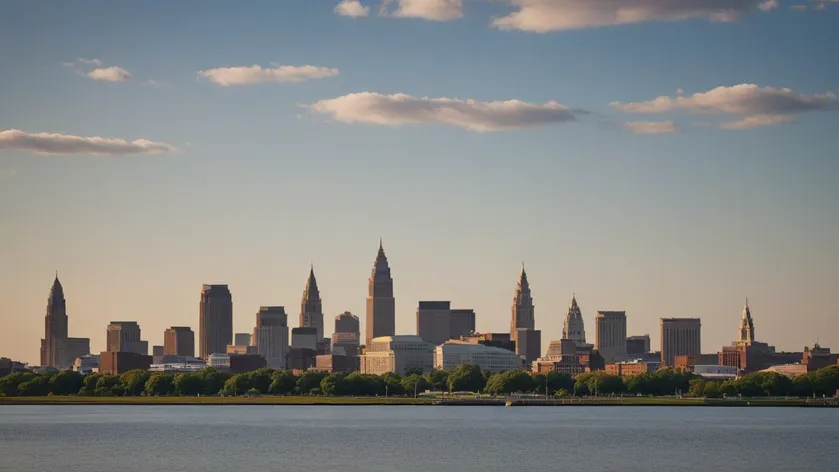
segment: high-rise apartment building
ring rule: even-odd
[[[286,358],[289,348],[289,341],[287,317],[284,307],[280,306],[261,306],[256,315],[256,325],[253,332],[252,341],[258,355],[264,357],[268,367],[275,369],[286,369]]]
[[[45,317],[45,337],[41,340],[40,355],[41,365],[64,369],[71,368],[76,358],[81,356],[90,354],[90,343],[89,338],[68,338],[68,318],[66,310],[66,303],[62,286],[56,274],[48,299]]]
[[[515,290],[511,310],[511,338],[515,343],[516,354],[524,358],[528,364],[541,356],[541,332],[535,329],[535,309],[526,272],[523,263]]]
[[[596,334],[595,347],[599,352],[607,364],[625,360],[627,356],[626,347],[627,328],[625,311],[599,311],[596,316],[595,321]]]
[[[164,355],[172,355],[193,357],[195,354],[195,338],[193,330],[189,327],[172,327],[164,331]]]
[[[227,345],[233,341],[232,314],[232,298],[228,285],[204,285],[201,293],[199,323],[199,356],[205,358],[214,353],[225,353]]]
[[[303,294],[301,304],[301,309],[299,319],[299,327],[310,327],[316,329],[319,342],[323,339],[324,333],[324,321],[323,317],[322,304],[316,279],[313,270],[311,266],[309,276],[306,283]]]
[[[368,285],[368,293],[366,310],[365,343],[369,344],[373,338],[395,335],[395,302],[391,272],[381,241]]]
[[[473,309],[451,309],[451,318],[449,339],[458,339],[462,336],[470,336],[476,332],[476,317]]]
[[[574,294],[564,321],[563,328],[563,339],[568,339],[578,344],[586,344],[586,338],[583,318]]]
[[[425,341],[436,346],[441,344],[450,338],[451,310],[449,301],[419,301],[416,317],[417,335]]]
[[[662,318],[660,323],[661,327],[661,362],[665,365],[673,367],[675,356],[699,356],[701,353],[701,322],[699,318]]]
[[[141,330],[139,324],[135,321],[112,321],[107,328],[107,343],[106,350],[112,352],[131,352],[142,355],[148,355],[148,342],[141,339]]]

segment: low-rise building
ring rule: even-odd
[[[251,372],[267,366],[266,359],[262,356],[254,354],[247,354],[241,355],[235,354],[229,356],[229,368],[231,372],[238,374]]]
[[[771,366],[765,369],[761,370],[761,372],[772,372],[776,373],[792,378],[807,373],[808,369],[806,364],[795,363],[793,364],[787,364]]]
[[[83,375],[99,372],[100,362],[100,356],[88,354],[83,356],[77,357],[73,365],[73,370]]]
[[[608,374],[620,376],[632,376],[655,372],[659,367],[661,363],[638,360],[632,360],[630,361],[618,362],[610,364],[606,364],[605,369]]]
[[[100,353],[99,366],[99,372],[111,375],[118,375],[135,369],[146,370],[150,368],[152,361],[152,356],[140,354],[135,352],[119,351],[105,351]]]
[[[304,371],[316,366],[316,361],[317,353],[316,349],[302,348],[297,348],[293,347],[288,350],[286,358],[286,369],[293,370]],[[315,328],[306,328],[310,330]]]
[[[522,365],[519,357],[513,352],[501,348],[460,341],[450,340],[436,347],[434,359],[434,368],[440,370],[452,370],[463,364],[478,366],[485,372],[497,373],[517,369]]]
[[[516,345],[510,334],[511,333],[476,333],[468,336],[461,336],[460,340],[472,343],[501,348],[504,349],[515,352],[516,350]]]
[[[0,378],[14,373],[19,373],[26,372],[29,370],[24,363],[11,360],[10,358],[2,357],[0,360]]]
[[[693,373],[709,380],[735,380],[738,374],[738,368],[731,366],[709,365],[695,365],[693,368]]]
[[[532,371],[535,373],[547,374],[553,372],[564,374],[574,377],[585,372],[587,367],[580,363],[576,356],[555,356],[538,359],[532,363]]]
[[[435,346],[422,340],[418,335],[397,335],[373,338],[360,359],[361,373],[381,375],[385,373],[392,372],[402,375],[410,371],[431,372],[434,368],[434,350]]]
[[[230,367],[230,356],[227,354],[215,353],[208,356],[207,361],[207,366],[215,368],[221,370],[228,370]]]
[[[358,357],[352,356],[329,354],[324,355],[317,355],[314,369],[329,372],[353,372],[358,370]]]

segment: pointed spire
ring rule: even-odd
[[[319,291],[313,269],[313,263],[310,267],[310,273],[307,280],[303,295],[303,302],[305,303],[308,301],[315,301],[320,299]]]
[[[578,302],[577,304],[575,293],[572,293],[572,299],[569,308],[571,310],[578,308]]]

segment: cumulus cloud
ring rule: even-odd
[[[114,66],[104,68],[96,68],[84,75],[94,80],[113,82],[125,82],[131,80],[131,74],[124,69]]]
[[[401,18],[418,18],[435,21],[448,21],[464,17],[463,0],[384,0],[379,11],[380,16],[391,16]],[[392,12],[390,9],[394,4],[396,8]]]
[[[623,129],[639,134],[662,134],[675,133],[679,131],[679,127],[671,121],[652,122],[648,121],[631,121],[623,123]]]
[[[340,71],[336,68],[317,67],[312,65],[294,66],[272,64],[275,68],[263,68],[259,65],[236,67],[228,67],[209,69],[198,72],[198,76],[205,78],[221,86],[247,85],[263,83],[298,82],[315,79],[320,79],[339,75]]]
[[[489,102],[444,98],[415,97],[405,94],[386,95],[368,92],[363,92],[320,101],[308,106],[313,111],[330,116],[337,121],[345,123],[366,123],[390,126],[429,123],[439,123],[479,132],[486,132],[527,128],[576,120],[577,115],[586,113],[581,110],[574,110],[553,101],[541,105],[516,100]]]
[[[769,11],[775,9],[779,7],[779,3],[778,0],[767,0],[757,6],[759,9],[765,11]]]
[[[779,124],[793,120],[791,115],[805,112],[834,110],[839,108],[839,101],[835,95],[831,93],[809,95],[797,93],[788,88],[763,87],[752,84],[741,84],[733,86],[721,86],[706,92],[696,93],[689,96],[662,96],[649,101],[628,103],[614,102],[610,106],[626,112],[644,114],[656,114],[680,111],[739,115],[744,116],[742,120],[727,123],[722,126],[726,129],[742,129]]]
[[[370,6],[363,6],[359,0],[342,0],[334,9],[335,13],[342,16],[353,17],[365,17],[369,15]]]
[[[85,137],[52,133],[28,133],[15,129],[0,131],[0,150],[11,150],[26,151],[41,154],[51,154],[55,155],[68,154],[82,154],[98,156],[116,156],[134,154],[153,154],[178,152],[177,148],[168,144],[142,139],[131,141],[120,139],[96,137]]]
[[[639,23],[651,21],[674,21],[696,19],[720,22],[728,22],[736,20],[745,14],[760,9],[771,9],[772,0],[582,0],[505,0],[517,9],[506,16],[495,19],[492,23],[495,27],[506,30],[520,30],[544,33],[552,31],[568,30]]]

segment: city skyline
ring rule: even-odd
[[[50,4],[10,0],[0,20],[7,41],[0,41],[0,181],[0,322],[15,329],[0,332],[3,354],[37,364],[37,340],[43,338],[44,291],[54,269],[62,271],[71,335],[89,337],[93,351],[104,346],[105,328],[114,319],[138,320],[150,345],[161,345],[165,328],[190,325],[198,334],[197,292],[203,284],[226,284],[233,290],[233,332],[250,332],[257,307],[283,305],[294,319],[307,268],[314,262],[326,318],[348,310],[364,321],[372,242],[383,235],[393,269],[397,333],[412,333],[419,300],[443,300],[475,310],[478,330],[506,332],[516,267],[526,261],[544,345],[560,336],[569,298],[576,293],[590,342],[597,310],[627,310],[627,335],[649,334],[657,346],[659,318],[701,317],[705,351],[735,341],[744,298],[749,297],[759,339],[789,351],[815,343],[839,346],[839,320],[829,310],[838,305],[839,161],[833,156],[839,147],[835,47],[839,42],[839,3],[745,0],[681,1],[671,10],[658,1],[626,0],[646,7],[628,11],[602,0],[548,2],[452,1],[448,10],[402,9],[396,0],[381,15],[374,2],[362,0],[355,11],[334,1],[253,2],[247,9],[224,3],[205,4],[198,15],[190,2]]]

